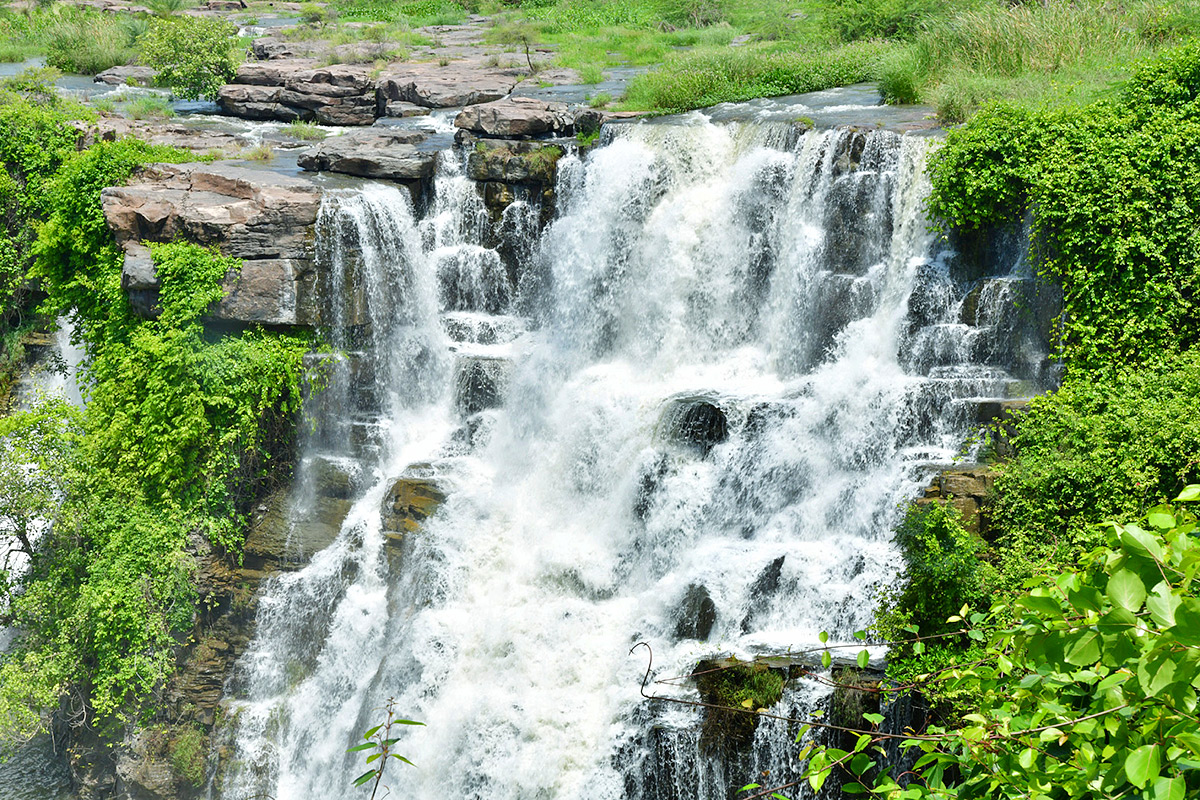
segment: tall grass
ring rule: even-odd
[[[94,74],[114,66],[131,62],[136,56],[136,40],[145,27],[127,17],[103,13],[90,9],[62,5],[45,8],[35,8],[23,13],[0,12],[0,61],[19,61],[38,54],[45,55],[48,64],[66,72],[82,74]]]
[[[638,78],[630,84],[624,107],[671,113],[732,101],[813,91],[875,79],[884,60],[892,51],[893,45],[879,42],[858,42],[830,49],[795,52],[779,51],[761,47],[710,49],[681,53],[668,58],[660,68]]]
[[[1200,34],[1200,1],[1114,3],[1095,0],[1048,0],[1042,3],[1014,6],[985,4],[926,19],[907,50],[882,69],[881,84],[886,96],[911,102],[918,99],[935,104],[946,121],[961,121],[988,100],[1003,99],[1029,103],[1075,104],[1088,102],[1106,93],[1130,74],[1133,65],[1163,47]]]

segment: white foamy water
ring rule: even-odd
[[[370,444],[358,457],[373,476],[335,542],[302,570],[273,579],[260,606],[257,636],[241,663],[233,688],[234,753],[216,795],[227,800],[359,797],[350,781],[364,769],[360,755],[344,753],[377,720],[386,699],[428,727],[403,730],[399,749],[419,766],[388,766],[391,791],[420,799],[722,798],[754,776],[734,775],[698,752],[695,711],[651,705],[638,694],[646,659],[628,652],[640,640],[653,644],[658,676],[687,674],[701,656],[784,652],[813,646],[823,629],[840,642],[870,623],[875,588],[892,580],[897,564],[890,531],[934,464],[952,459],[974,418],[963,398],[1002,396],[1014,380],[1002,363],[979,363],[967,337],[986,335],[961,322],[963,297],[928,232],[923,210],[929,141],[887,133],[813,132],[700,122],[683,126],[628,126],[587,158],[560,161],[557,217],[532,245],[519,235],[496,246],[474,188],[453,165],[443,165],[433,205],[419,221],[403,191],[377,187],[327,197],[317,242],[338,277],[335,344],[368,364],[379,415],[359,421]],[[397,476],[413,465],[439,481],[449,498],[433,517],[397,544],[381,530],[380,503]],[[688,587],[701,587],[715,605],[715,624],[706,642],[680,637]],[[763,725],[755,736],[754,769],[794,760],[787,725]],[[794,686],[780,707],[795,714],[825,701],[820,688]],[[312,446],[336,450],[354,422],[346,410]],[[528,236],[537,214],[517,203],[500,223]]]

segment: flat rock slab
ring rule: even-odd
[[[516,138],[555,134],[571,134],[574,129],[574,119],[565,105],[524,97],[514,97],[483,104],[469,106],[456,116],[455,126],[479,136],[502,138]]]
[[[300,155],[297,162],[302,169],[310,171],[329,171],[362,177],[411,182],[427,179],[433,175],[437,156],[435,152],[420,150],[417,146],[426,138],[424,133],[383,128],[373,128],[327,139]]]
[[[379,78],[377,84],[378,99],[381,109],[385,109],[388,102],[398,100],[429,108],[453,108],[497,100],[509,94],[518,82],[519,76],[512,71],[467,64],[452,63],[443,67],[436,64],[422,64],[402,65],[386,70]]]

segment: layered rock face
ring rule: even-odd
[[[158,165],[142,170],[131,185],[106,189],[102,194],[102,205],[108,225],[126,254],[122,285],[139,315],[156,316],[159,284],[145,242],[170,242],[180,239],[216,247],[224,254],[245,260],[240,272],[226,277],[226,296],[209,312],[212,319],[232,322],[277,325],[313,325],[319,323],[318,290],[310,242],[320,203],[320,190],[306,181],[273,173],[222,165]]]

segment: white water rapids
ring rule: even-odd
[[[350,296],[335,319],[334,344],[366,362],[378,417],[335,419],[313,445],[371,475],[336,541],[301,570],[273,577],[260,604],[256,635],[232,685],[233,748],[212,796],[228,800],[366,797],[350,783],[364,768],[361,755],[344,752],[378,721],[385,701],[428,727],[406,729],[398,749],[418,766],[389,765],[385,781],[396,796],[493,800],[724,798],[755,775],[727,775],[696,751],[696,710],[650,704],[639,695],[646,655],[628,653],[639,640],[654,646],[656,678],[688,674],[701,656],[784,652],[813,646],[822,630],[841,642],[871,622],[876,588],[892,581],[898,564],[890,532],[935,465],[953,460],[974,420],[974,397],[1005,397],[1015,384],[1010,364],[979,356],[996,325],[962,322],[963,286],[953,281],[923,217],[929,140],[890,133],[796,132],[786,126],[716,125],[690,117],[688,124],[623,126],[586,157],[560,161],[557,215],[531,247],[537,215],[523,202],[504,212],[515,262],[489,247],[487,217],[472,185],[451,162],[443,165],[431,206],[419,220],[405,191],[377,185],[327,196],[317,245],[347,282],[336,290]],[[439,481],[449,499],[419,530],[396,543],[381,530],[380,504],[397,477],[413,464]],[[756,768],[795,760],[786,726],[760,727]],[[691,586],[710,597],[716,620],[705,642],[680,633],[696,627],[682,603]],[[819,689],[798,687],[780,702],[792,711],[822,701]],[[350,451],[356,425],[368,446]]]

